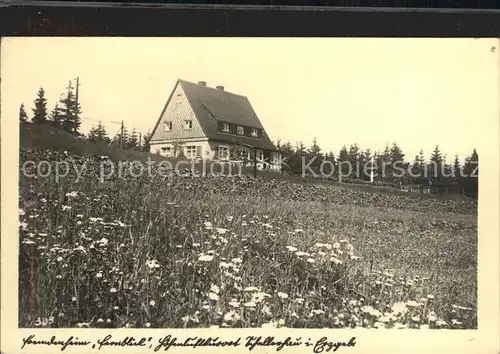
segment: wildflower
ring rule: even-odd
[[[303,229],[295,229],[295,233],[303,233],[304,232]]]
[[[313,263],[316,261],[312,258],[308,258],[307,261],[309,263]]]
[[[297,304],[302,304],[304,303],[304,299],[299,297],[300,298],[296,298],[295,301]]]
[[[335,257],[330,257],[330,261],[331,261],[336,264],[342,264],[342,261]]]
[[[212,261],[213,257],[212,255],[200,255],[198,259],[200,261],[204,262],[208,262]]]
[[[397,315],[398,314],[405,314],[408,310],[406,306],[406,303],[402,302],[398,302],[394,304],[393,304],[392,308],[393,314]]]
[[[437,321],[437,317],[435,313],[436,312],[431,312],[428,314],[428,318],[429,322],[433,322]]]
[[[207,221],[203,223],[205,224],[204,225],[205,229],[210,230],[214,227],[213,226],[211,222]]]
[[[156,303],[155,300],[151,300],[149,303],[149,306],[154,307]]]
[[[245,307],[252,308],[256,307],[256,303],[252,301],[248,301],[250,302],[246,302],[244,305]]]
[[[244,290],[244,291],[249,292],[260,291],[260,289],[256,287],[252,286],[248,287],[247,286]]]
[[[240,264],[242,263],[242,259],[240,258],[233,258],[231,261],[231,262],[236,264]]]
[[[116,293],[117,291],[117,289],[113,287],[110,289],[110,293]]]
[[[233,220],[233,216],[227,216],[227,221],[230,222]]]
[[[270,306],[264,305],[261,310],[262,313],[268,316],[272,316],[272,313],[269,307]]]
[[[278,292],[277,294],[279,298],[280,297],[282,299],[286,299],[288,298],[288,294],[282,292]]]
[[[284,326],[285,324],[285,320],[283,319],[279,319],[278,322],[278,326]]]
[[[426,296],[428,297],[427,298],[430,300],[434,299],[434,295],[430,294]]]
[[[224,235],[228,230],[223,228],[216,228],[216,230],[220,235]]]
[[[77,191],[73,191],[69,193],[66,193],[66,196],[72,198],[74,198],[78,196],[78,192]]]
[[[241,224],[241,226],[247,226],[247,222],[245,221],[244,220]]]
[[[57,259],[58,262],[62,262],[63,260],[63,258],[59,256]]]
[[[240,315],[236,312],[234,310],[230,310],[230,311],[225,314],[224,313],[223,319],[224,317],[224,321],[229,322],[235,322],[239,320],[240,319]]]
[[[212,292],[216,294],[219,294],[220,290],[220,288],[216,285],[212,284],[210,290]]]
[[[24,216],[25,215],[25,211],[23,209],[19,209],[19,216]]]
[[[309,253],[301,251],[299,251],[295,253],[296,255],[300,257],[301,256],[308,256],[309,258],[310,254]]]
[[[407,306],[414,307],[418,306],[418,303],[417,302],[412,300],[408,300],[406,303]]]
[[[77,300],[77,299],[74,295],[71,300],[72,302],[76,302]]]
[[[64,211],[72,209],[71,208],[71,206],[63,205],[62,206],[62,210]]]
[[[414,322],[420,322],[420,316],[416,315],[417,316],[413,316],[412,319]]]
[[[297,248],[292,246],[286,246],[287,249],[292,252],[296,252],[297,250]]]
[[[200,243],[193,243],[192,246],[195,247],[199,247],[200,245]]]
[[[101,318],[98,318],[97,323],[102,323],[105,321]]]
[[[312,310],[312,314],[314,315],[318,315],[326,313],[322,310],[320,309],[314,309],[316,310]]]
[[[209,300],[217,301],[219,299],[219,295],[217,295],[217,294],[213,292],[209,292],[208,297],[211,299]]]
[[[102,278],[102,276],[103,276],[101,272],[99,272],[96,274],[96,278]]]

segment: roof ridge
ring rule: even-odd
[[[178,79],[178,81],[182,83],[186,83],[194,85],[201,87],[205,89],[209,89],[214,90],[218,92],[225,93],[231,95],[237,96],[248,99],[246,95],[239,94],[232,92],[224,90],[220,90],[215,87],[206,86],[193,82],[183,79]]]

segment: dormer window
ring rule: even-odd
[[[166,131],[172,131],[172,122],[165,122],[164,129]]]
[[[251,136],[254,137],[258,137],[258,130],[254,128],[253,128],[251,132]]]
[[[222,131],[225,132],[229,132],[229,124],[227,123],[223,123],[222,126]]]
[[[184,123],[184,128],[187,129],[192,129],[192,120],[185,120]]]
[[[239,135],[243,135],[244,133],[244,127],[242,126],[238,126],[237,129],[237,134]]]

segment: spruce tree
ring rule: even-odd
[[[33,120],[32,118],[33,123],[40,124],[46,124],[47,122],[47,101],[45,97],[45,92],[43,88],[40,88],[37,93],[37,97],[34,101],[35,107],[33,110]]]
[[[98,125],[94,127],[89,131],[88,135],[88,139],[89,141],[94,143],[98,142],[102,142],[109,143],[110,139],[109,138],[106,130],[104,126],[100,120],[98,124]]]
[[[59,108],[57,102],[54,108],[49,115],[49,123],[53,126],[57,128],[61,128],[62,126],[62,117],[60,108]]]
[[[20,106],[19,117],[19,121],[22,122],[27,122],[28,118],[25,109],[24,104],[21,104]]]
[[[431,176],[434,178],[441,178],[442,172],[441,170],[443,165],[444,159],[444,158],[440,150],[438,145],[436,145],[430,157],[430,166]]]
[[[149,130],[147,133],[143,135],[142,140],[142,146],[141,150],[145,152],[149,152],[150,150],[150,142],[152,135],[152,134]]]
[[[81,113],[82,113],[80,105],[76,100],[76,97],[73,91],[74,89],[70,80],[66,92],[60,99],[61,109],[60,111],[61,115],[61,125],[62,129],[70,133],[74,134],[78,134],[81,123]]]

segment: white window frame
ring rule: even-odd
[[[230,156],[230,151],[229,146],[225,145],[219,145],[217,149],[217,154],[218,159],[223,160],[229,160]],[[222,151],[226,151],[225,156],[220,156],[222,155],[221,153]]]
[[[167,121],[165,122],[164,123],[164,131],[169,132],[167,131],[172,131],[173,129],[173,125],[172,121]]]
[[[281,163],[281,153],[277,152],[273,152],[273,158],[272,162],[275,164],[277,164]]]
[[[224,132],[228,132],[230,131],[230,127],[228,123],[223,123],[222,130]]]
[[[264,154],[263,150],[256,150],[256,160],[259,161],[263,161],[264,159]]]
[[[191,129],[192,129],[193,125],[193,121],[191,120],[184,120],[184,129],[188,130]]]
[[[187,158],[192,159],[196,158],[197,148],[197,146],[195,145],[188,145],[190,146],[186,146],[185,155]]]
[[[237,126],[237,134],[240,135],[244,135],[244,127],[242,126]]]
[[[251,135],[253,137],[258,137],[258,130],[256,128],[252,128]]]
[[[241,159],[245,159],[250,161],[251,159],[251,152],[248,150],[243,150],[243,152],[242,150],[240,154]]]
[[[172,147],[168,146],[164,146],[160,148],[160,154],[163,156],[170,157],[172,153]]]

